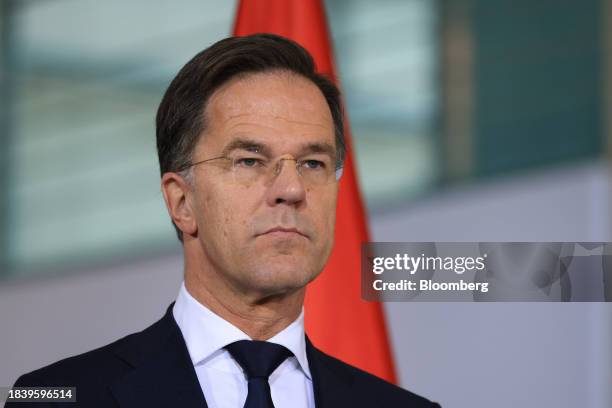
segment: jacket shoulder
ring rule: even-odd
[[[88,380],[92,380],[96,377],[103,377],[110,372],[115,372],[122,371],[122,368],[127,368],[127,365],[116,357],[113,351],[135,333],[104,346],[84,353],[66,358],[53,363],[28,373],[24,374],[17,379],[15,386],[68,386]]]
[[[137,334],[132,334],[100,348],[78,355],[63,359],[52,364],[22,375],[16,381],[13,387],[76,387],[75,398],[81,406],[101,407],[105,406],[109,407],[116,405],[109,391],[110,384],[129,370],[129,365],[114,354],[114,350],[119,347],[132,336]],[[71,406],[71,403],[34,403],[30,404],[16,403],[7,403],[5,407],[20,406],[39,406],[43,407],[60,406]]]
[[[317,350],[320,354],[321,363],[328,366],[329,369],[338,373],[342,372],[350,377],[353,384],[352,389],[361,394],[358,398],[363,401],[373,398],[373,406],[389,407],[440,408],[440,405],[412,392],[398,386],[322,352]]]
[[[87,388],[91,386],[98,386],[102,384],[109,384],[114,379],[129,371],[133,365],[131,360],[122,357],[122,350],[137,350],[144,355],[153,351],[168,334],[167,323],[169,312],[167,312],[165,317],[140,332],[130,334],[111,343],[90,351],[63,359],[41,368],[20,376],[15,383],[15,387],[34,386],[79,386]]]

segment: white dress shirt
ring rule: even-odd
[[[183,281],[173,311],[173,315],[182,333],[204,395],[209,408],[243,408],[246,399],[248,387],[246,376],[241,367],[224,347],[238,340],[252,340],[249,336],[233,325],[214,313],[196,300],[187,290]],[[307,359],[304,329],[304,313],[303,308],[299,317],[287,327],[267,341],[285,346],[294,354],[285,360],[269,377],[272,398],[275,408],[293,407],[298,408],[314,408],[314,398],[311,375]]]

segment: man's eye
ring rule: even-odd
[[[314,160],[312,159],[310,160],[306,160],[303,162],[303,166],[307,169],[313,169],[311,170],[318,169],[323,169],[326,167],[324,162],[318,160]]]
[[[256,158],[241,158],[235,160],[235,165],[239,167],[245,167],[249,168],[262,166],[263,162],[261,159]]]

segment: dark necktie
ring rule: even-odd
[[[259,341],[241,340],[228,345],[225,347],[244,370],[247,376],[248,384],[248,392],[244,408],[274,408],[273,404],[268,379],[272,372],[288,357],[293,355],[288,349],[280,345],[263,341]]]

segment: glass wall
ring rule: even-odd
[[[207,0],[189,0],[178,3],[144,0],[121,1],[67,0],[3,1],[3,10],[3,112],[2,199],[3,277],[46,275],[69,270],[91,269],[96,265],[180,250],[160,195],[154,131],[154,114],[165,88],[181,66],[198,51],[230,34],[236,3]],[[356,148],[358,169],[366,199],[371,210],[428,188],[436,177],[436,140],[433,126],[437,110],[436,81],[436,2],[425,0],[348,1],[328,0],[326,4],[341,79]]]
[[[9,201],[8,214],[4,214],[9,238],[6,248],[11,274],[48,273],[158,252],[162,249],[177,250],[177,245],[161,196],[155,146],[154,118],[157,106],[166,87],[181,66],[197,52],[230,33],[234,10],[234,3],[193,0],[183,1],[180,8],[171,2],[140,0],[128,1],[62,0],[40,1],[15,1],[9,15],[4,17],[10,24],[9,38],[4,41],[10,49],[10,57],[11,113],[9,143],[8,194],[2,198]]]
[[[578,2],[545,0],[534,3],[527,0],[325,0],[335,51],[335,57],[353,138],[359,177],[369,211],[381,211],[413,201],[456,182],[478,181],[483,178],[601,156],[605,149],[604,81],[607,76],[604,32],[606,23],[601,0]],[[70,0],[0,0],[0,144],[0,278],[54,274],[168,252],[180,251],[160,193],[154,131],[155,112],[165,88],[181,66],[197,52],[231,33],[236,1],[186,0],[179,3],[145,0],[118,1]]]
[[[329,0],[327,4],[337,63],[356,151],[359,178],[368,207],[372,211],[387,208],[417,197],[435,185],[439,176],[440,167],[438,126],[439,120],[439,77],[438,2],[430,0],[390,1],[373,2],[368,0],[338,1]]]

